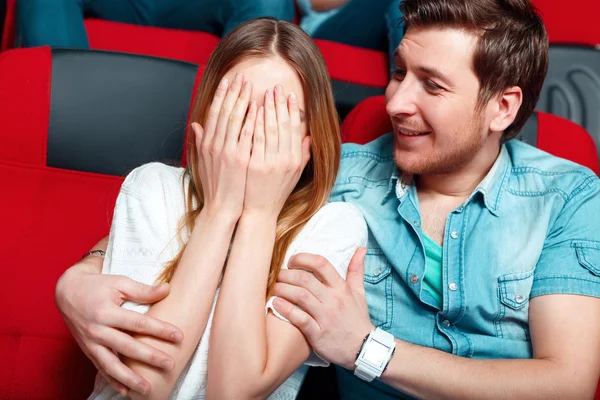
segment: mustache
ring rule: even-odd
[[[393,118],[391,120],[394,127],[399,128],[405,129],[410,131],[421,132],[426,132],[431,131],[431,127],[426,127],[424,124],[415,122],[416,121],[405,120]]]

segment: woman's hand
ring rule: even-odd
[[[274,91],[270,89],[266,92],[264,106],[259,110],[255,127],[244,202],[244,215],[257,213],[267,217],[277,217],[281,211],[287,199],[297,184],[302,173],[310,158],[310,137],[303,137],[301,128],[299,107],[297,97],[293,93],[287,98],[282,85],[277,85]]]
[[[198,173],[202,185],[204,201],[204,210],[209,213],[223,213],[227,216],[237,220],[242,214],[248,166],[257,111],[256,102],[249,103],[252,92],[252,84],[249,80],[244,83],[243,75],[238,73],[230,86],[225,78],[221,83],[216,92],[210,108],[205,128],[196,122],[192,124],[195,134],[195,139],[198,152]]]

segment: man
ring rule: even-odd
[[[331,200],[351,202],[361,209],[371,230],[367,252],[355,255],[346,282],[337,277],[328,261],[309,255],[298,255],[281,274],[274,294],[281,297],[274,307],[304,332],[317,354],[337,365],[338,384],[342,399],[409,397],[491,399],[505,398],[580,399],[593,397],[600,370],[600,182],[593,172],[512,139],[534,110],[547,68],[547,38],[543,23],[527,0],[405,0],[402,6],[407,31],[395,54],[396,72],[386,91],[387,106],[395,131],[365,146],[345,145],[340,172]]]
[[[395,131],[365,146],[345,145],[340,173],[331,200],[351,202],[361,209],[371,230],[367,252],[359,251],[351,263],[347,283],[337,276],[328,261],[309,255],[297,255],[278,279],[276,309],[302,330],[319,356],[336,364],[341,398],[386,398],[592,398],[600,371],[600,217],[600,180],[587,169],[549,155],[517,141],[512,141],[534,109],[547,68],[547,37],[542,22],[527,0],[405,0],[402,9],[408,29],[396,53],[397,72],[387,88],[388,108]],[[119,308],[121,301],[154,302],[168,294],[168,287],[148,288],[120,277],[98,275],[99,256],[93,255],[64,274],[57,286],[57,303],[80,346],[116,387],[122,383],[134,389],[146,383],[122,365],[109,349],[156,366],[170,361],[166,355],[140,344],[119,330],[139,332],[177,341],[181,334],[176,328],[146,316],[129,314]]]

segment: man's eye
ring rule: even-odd
[[[436,91],[444,89],[440,86],[436,84],[430,80],[426,80],[425,83],[428,88],[435,91]]]
[[[402,69],[399,69],[397,68],[394,75],[398,78],[403,79],[405,77],[406,73],[406,71]]]

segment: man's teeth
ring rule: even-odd
[[[403,135],[412,136],[422,135],[425,133],[421,132],[412,131],[401,129],[400,131]]]

